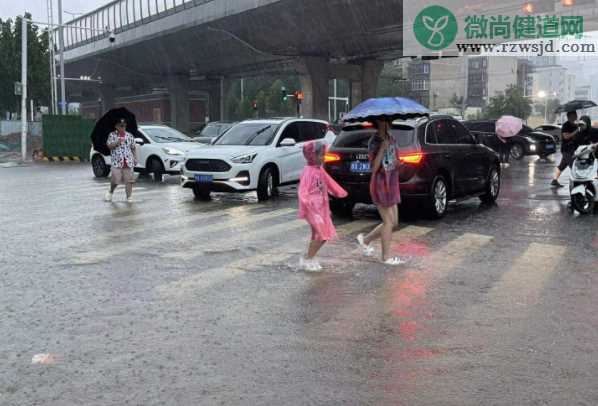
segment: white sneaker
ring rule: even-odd
[[[316,272],[321,270],[322,268],[319,263],[315,260],[306,259],[302,257],[301,256],[299,263],[299,268],[302,270],[310,272]]]
[[[112,195],[112,193],[108,191],[108,193],[107,191],[104,197],[104,200],[107,202],[112,202],[113,193]]]
[[[366,245],[364,241],[364,234],[360,233],[357,237],[357,241],[359,245],[363,252],[363,256],[370,257],[374,255],[374,248],[370,245]]]
[[[130,197],[126,199],[127,203],[133,203],[133,199],[134,198]]]
[[[397,257],[392,257],[383,262],[387,265],[396,266],[401,265],[406,263],[406,261],[402,260],[400,257],[396,256]]]

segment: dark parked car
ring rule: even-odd
[[[534,131],[538,131],[543,132],[552,136],[558,145],[561,141],[561,126],[559,126],[551,124],[545,124],[535,128]]]
[[[529,127],[524,125],[520,133],[507,139],[507,143],[511,158],[518,160],[530,155],[536,155],[544,159],[548,156],[556,152],[556,143],[551,135],[538,131],[536,131]],[[477,140],[496,151],[500,151],[501,141],[496,134],[495,129],[496,120],[485,120],[483,121],[466,121],[462,123],[479,139]]]
[[[211,144],[215,139],[224,133],[229,129],[236,123],[232,122],[215,121],[209,123],[193,136],[195,140],[201,143],[207,144]]]
[[[400,164],[400,179],[401,195],[405,206],[423,207],[433,218],[440,218],[446,213],[448,201],[473,196],[479,196],[483,202],[493,202],[497,199],[500,189],[501,168],[497,154],[485,145],[480,145],[460,122],[449,116],[434,116],[411,121],[394,122],[391,131],[399,138]],[[371,204],[369,189],[371,170],[368,158],[368,141],[376,131],[371,124],[355,124],[344,128],[330,148],[325,157],[325,170],[350,194],[344,199],[331,199],[331,209],[338,214],[350,214],[356,202]]]

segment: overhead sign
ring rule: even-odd
[[[536,52],[566,54],[571,46],[560,46],[564,41],[571,45],[577,41],[581,46],[586,33],[596,28],[596,18],[592,17],[598,10],[594,2],[578,5],[574,2],[505,0],[498,2],[494,0],[427,0],[419,1],[403,1],[403,55],[408,56],[450,56],[486,53],[510,55],[526,53],[527,49],[502,47],[502,44],[523,43],[535,42],[543,45],[543,49]]]

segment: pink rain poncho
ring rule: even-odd
[[[319,157],[323,156],[325,149],[325,144],[312,141],[303,145],[303,153],[307,161],[307,165],[304,169],[301,175],[298,194],[299,204],[299,218],[305,219],[309,223],[312,228],[312,240],[323,241],[327,241],[336,237],[336,231],[331,219],[328,194],[329,193],[338,198],[343,198],[347,196],[347,192],[326,173],[322,166]]]

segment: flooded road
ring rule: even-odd
[[[581,217],[567,212],[568,189],[549,188],[555,163],[526,159],[504,168],[502,191],[497,206],[486,207],[475,198],[452,206],[444,220],[431,221],[407,215],[394,237],[394,249],[409,262],[395,269],[359,255],[354,236],[375,226],[377,218],[371,207],[359,206],[352,220],[335,219],[340,238],[322,249],[322,273],[298,272],[296,265],[309,237],[308,226],[297,218],[295,188],[285,188],[277,200],[260,204],[253,195],[217,195],[211,202],[198,202],[171,177],[159,185],[141,179],[136,186],[133,205],[124,203],[124,191],[118,190],[111,205],[102,201],[107,181],[94,179],[86,164],[34,164],[27,167],[0,168],[0,232],[2,239],[0,271],[0,405],[456,405],[598,405],[596,374],[598,365],[598,216]]]

